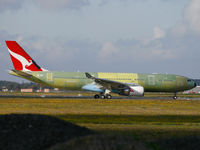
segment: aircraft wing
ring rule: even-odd
[[[86,72],[85,74],[87,78],[91,79],[96,83],[109,90],[113,90],[111,89],[117,90],[124,89],[130,86],[133,86],[137,84],[132,84],[119,82],[111,80],[99,78],[97,78],[93,76]]]

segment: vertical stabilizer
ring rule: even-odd
[[[15,69],[15,70],[24,71],[44,71],[44,69],[43,69],[38,65],[36,63],[25,51],[24,49],[23,51],[23,47],[22,49],[19,44],[15,41],[6,41],[6,42],[10,56],[13,63],[13,65]]]

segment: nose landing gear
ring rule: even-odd
[[[177,92],[175,92],[173,98],[173,99],[177,99]]]

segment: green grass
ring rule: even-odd
[[[57,115],[57,117],[61,118],[61,119],[75,123],[83,123],[102,124],[146,124],[151,125],[149,124],[162,125],[177,125],[188,124],[190,125],[195,124],[199,126],[200,128],[200,116],[194,115],[195,116],[189,115],[83,115],[78,115],[67,114],[63,115]]]
[[[200,101],[196,101],[194,100],[190,101],[186,100],[146,100],[129,100],[125,99],[119,100],[114,99],[110,100],[78,99],[59,99],[37,98],[36,99],[30,98],[0,98],[0,114],[15,113],[34,113],[58,115],[63,114],[78,114],[76,115],[88,114],[97,115],[95,114],[104,115],[200,115]]]

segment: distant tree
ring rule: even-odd
[[[32,82],[28,82],[24,83],[24,82],[20,84],[20,83],[8,81],[0,81],[0,90],[4,87],[5,87],[9,90],[18,91],[20,91],[20,89],[33,88],[33,90],[37,90],[40,89],[40,84],[34,83]],[[42,89],[47,88],[53,89],[53,88],[46,86],[42,86]]]

